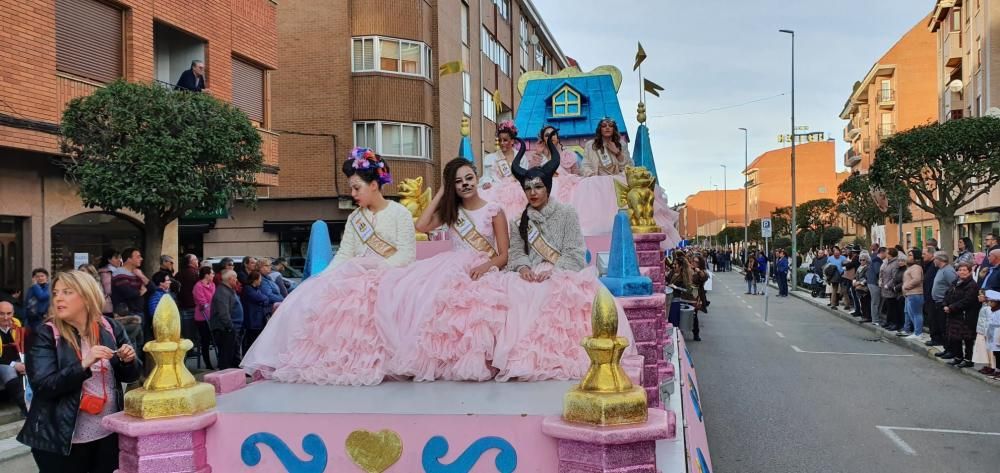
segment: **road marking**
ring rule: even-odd
[[[799,353],[816,354],[841,355],[873,356],[894,357],[912,357],[912,354],[890,354],[868,353],[839,352],[832,352],[826,351],[822,352],[818,351],[805,351],[794,345],[791,345],[791,347],[794,351]]]
[[[773,327],[773,324],[772,323],[768,321],[764,321],[765,324],[770,327]]]
[[[785,338],[785,337],[781,332],[777,332],[776,330],[775,334],[780,338]]]
[[[747,308],[749,309],[753,309],[752,305],[747,304]]]
[[[875,426],[891,440],[905,453],[912,456],[916,456],[917,454],[915,450],[900,437],[890,428],[882,426]]]

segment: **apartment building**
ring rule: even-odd
[[[686,238],[707,237],[714,236],[728,226],[744,227],[745,191],[741,188],[737,189],[700,191],[686,198],[683,205],[683,218],[678,220],[678,230],[682,237]]]
[[[176,0],[36,0],[5,2],[0,11],[0,135],[0,288],[18,288],[29,282],[31,267],[62,269],[93,261],[107,248],[142,247],[142,218],[127,212],[115,213],[85,208],[57,164],[59,153],[59,123],[66,103],[73,98],[87,95],[115,80],[173,83],[195,59],[207,63],[206,85],[214,96],[235,103],[258,125],[264,141],[266,173],[259,177],[262,190],[277,183],[277,136],[270,131],[272,119],[269,104],[271,71],[277,67],[276,2],[272,0],[241,0],[202,2]],[[177,223],[168,228],[163,247],[167,252],[178,247]]]
[[[750,220],[769,217],[776,208],[791,206],[791,192],[792,186],[790,169],[791,147],[783,147],[763,153],[750,163],[744,173],[747,180]],[[838,185],[846,175],[839,176],[835,169],[835,144],[832,140],[804,143],[796,146],[796,177],[795,184],[797,204],[821,198],[836,199]]]
[[[926,25],[929,32],[934,36],[936,56],[935,68],[937,107],[936,118],[941,122],[954,119],[987,115],[1000,116],[1000,77],[992,73],[1000,68],[1000,41],[995,36],[1000,19],[1000,4],[986,0],[938,0]],[[1000,189],[994,189],[977,199],[958,212],[958,237],[971,237],[977,249],[981,249],[986,233],[1000,233]]]
[[[471,137],[479,166],[484,153],[494,151],[496,122],[513,116],[520,101],[517,82],[526,71],[556,73],[567,66],[567,59],[530,0],[430,1],[419,0],[282,0],[278,23],[281,69],[274,74],[273,100],[276,127],[282,134],[281,185],[262,195],[256,210],[234,209],[230,219],[219,219],[204,241],[204,254],[250,254],[288,257],[294,262],[305,253],[311,221],[326,220],[335,244],[340,240],[346,218],[353,208],[346,179],[339,172],[346,156],[354,146],[371,147],[388,160],[395,182],[382,190],[391,198],[398,198],[398,182],[421,175],[425,186],[437,190],[442,164],[457,155],[462,118],[470,119]],[[439,65],[462,60],[464,72],[438,76]],[[500,109],[494,106],[494,93],[500,97]],[[534,135],[538,130],[522,130],[522,135]]]
[[[870,168],[882,140],[896,133],[937,121],[937,96],[938,84],[935,78],[935,36],[926,29],[927,16],[908,31],[886,52],[876,61],[865,76],[857,82],[839,117],[849,122],[844,127],[843,140],[851,145],[843,156],[843,164],[853,173],[865,173]],[[903,225],[903,240],[898,242],[906,247],[918,245],[937,234],[938,226],[933,217],[915,206],[911,206],[912,221]],[[856,229],[868,233],[875,242],[897,244],[899,228],[890,223],[875,229]]]

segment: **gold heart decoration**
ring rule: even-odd
[[[363,430],[357,430],[350,433],[345,442],[345,448],[352,461],[366,473],[383,473],[400,460],[402,452],[402,442],[400,437],[396,432],[389,430],[382,430],[376,433]]]

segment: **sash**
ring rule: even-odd
[[[502,178],[510,177],[512,173],[510,165],[502,155],[500,155],[496,162],[496,166]]]
[[[396,248],[381,238],[375,231],[374,225],[364,216],[363,211],[359,210],[358,212],[354,213],[350,219],[350,223],[352,227],[364,244],[377,254],[384,258],[389,258],[397,252]]]
[[[548,243],[538,227],[534,223],[529,221],[528,226],[528,242],[545,260],[552,264],[556,264],[561,254]]]
[[[481,233],[479,233],[473,221],[463,208],[459,208],[458,220],[453,225],[455,230],[468,245],[481,252],[487,253],[490,258],[497,256],[497,251]]]

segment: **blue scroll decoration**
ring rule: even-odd
[[[258,465],[261,460],[261,451],[258,444],[262,444],[270,447],[287,472],[292,473],[323,473],[326,468],[328,460],[328,452],[323,440],[317,435],[312,433],[305,436],[302,441],[302,450],[313,459],[301,461],[286,443],[274,434],[266,432],[259,432],[250,435],[244,440],[241,446],[241,458],[244,464],[251,467]]]
[[[701,473],[712,473],[709,467],[705,456],[703,452],[699,446],[696,451],[698,463]]]
[[[697,389],[697,387],[689,372],[688,377],[688,382],[691,401],[696,415],[697,415],[699,421],[703,420],[702,408],[701,410],[699,395]]]
[[[480,438],[474,442],[452,463],[445,465],[440,463],[440,459],[447,454],[449,447],[448,441],[442,436],[435,436],[428,441],[422,452],[422,465],[424,473],[468,473],[486,451],[493,449],[499,449],[495,462],[498,473],[511,473],[515,471],[517,464],[517,453],[513,446],[507,441],[502,438],[493,436]]]

